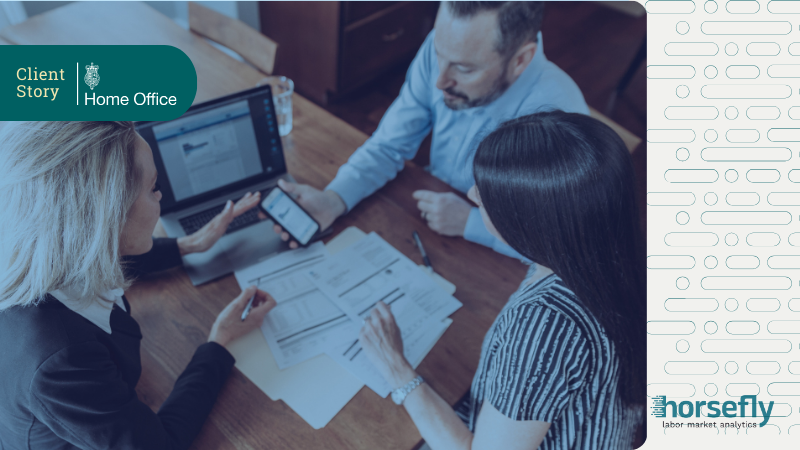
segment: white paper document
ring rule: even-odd
[[[315,285],[352,319],[356,325],[349,332],[351,337],[341,345],[330,348],[326,353],[358,377],[377,393],[385,397],[389,392],[389,387],[365,356],[358,341],[358,329],[377,302],[382,301],[390,306],[403,338],[405,357],[413,364],[418,364],[443,333],[442,321],[461,307],[461,303],[446,291],[414,263],[372,232],[365,238],[319,264],[309,268],[307,272]]]
[[[243,290],[253,284],[275,297],[277,305],[266,317],[261,327],[262,332],[281,370],[321,354],[327,349],[349,339],[354,323],[346,314],[317,289],[305,272],[326,259],[329,254],[322,243],[316,243],[306,248],[285,252],[241,271],[236,272],[236,278]]]
[[[325,352],[336,362],[357,377],[376,393],[382,397],[387,397],[392,389],[380,373],[371,363],[362,349],[359,341],[355,340],[338,346]],[[431,321],[425,325],[421,331],[408,336],[403,336],[404,355],[414,368],[418,366],[453,321],[448,318],[441,321]]]
[[[315,285],[349,316],[360,324],[379,300],[389,305],[410,302],[413,306],[403,307],[402,311],[408,315],[406,323],[397,317],[400,327],[418,326],[423,322],[431,318],[440,321],[447,317],[461,307],[461,303],[445,290],[413,262],[374,233],[369,235],[342,251],[307,270],[308,275]]]

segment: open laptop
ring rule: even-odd
[[[270,86],[262,86],[192,106],[184,115],[177,119],[164,122],[144,122],[137,124],[137,130],[151,147],[163,196],[161,202],[161,220],[169,237],[178,237],[188,235],[201,228],[223,209],[227,200],[238,201],[246,192],[265,191],[275,186],[280,178],[294,181],[287,172]],[[256,207],[233,220],[222,238],[207,252],[183,256],[184,266],[193,284],[198,285],[253,264],[287,247],[272,230],[272,220],[258,220]]]

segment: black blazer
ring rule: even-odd
[[[107,333],[48,295],[37,307],[14,307],[0,313],[0,449],[144,449],[151,450],[188,448],[200,430],[234,364],[234,359],[225,348],[215,343],[201,345],[159,411],[155,413],[137,398],[135,388],[141,373],[140,348],[141,330],[130,314],[114,305],[110,321],[112,334]],[[128,270],[140,274],[164,269],[182,263],[176,242],[172,239],[156,239],[152,250],[147,254],[129,259]],[[131,307],[123,296],[126,309]]]

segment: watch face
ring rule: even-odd
[[[401,394],[397,391],[392,391],[391,393],[391,397],[394,402],[398,405],[401,405],[403,399],[401,398]]]

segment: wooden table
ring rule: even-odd
[[[411,192],[421,188],[444,192],[452,189],[410,162],[398,177],[334,224],[335,234],[352,224],[367,232],[374,231],[413,260],[421,262],[410,233],[418,229],[438,273],[457,285],[456,297],[465,305],[451,317],[455,321],[419,367],[419,373],[452,405],[468,390],[478,362],[483,337],[502,306],[524,276],[525,267],[517,261],[461,239],[444,237],[432,232],[420,218]],[[281,401],[273,402],[241,373],[235,369],[193,447],[199,449],[257,448],[294,449],[412,449],[419,446],[420,435],[403,409],[363,388],[325,428],[315,431]],[[231,58],[143,3],[75,2],[0,31],[0,37],[14,44],[167,44],[180,48],[192,59],[198,74],[197,103],[254,86],[263,75],[254,69]],[[141,399],[156,411],[169,394],[176,379],[188,363],[196,347],[205,342],[215,317],[240,290],[232,275],[196,288],[180,267],[136,283],[126,294],[132,305],[132,313],[143,330],[142,353],[143,372],[137,390]],[[338,168],[367,136],[300,96],[294,95],[294,131],[283,140],[289,172],[301,181],[322,189],[334,176]]]

